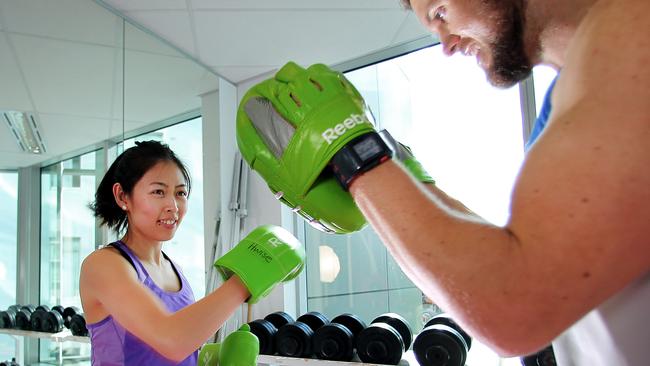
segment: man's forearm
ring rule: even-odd
[[[524,324],[520,330],[516,320],[524,317],[523,311],[531,311],[525,305],[518,309],[513,306],[513,302],[523,303],[531,286],[520,279],[527,274],[525,255],[517,239],[508,229],[489,224],[467,210],[463,212],[464,207],[445,195],[437,195],[439,190],[435,188],[431,191],[416,188],[416,184],[395,162],[387,162],[356,179],[350,190],[357,204],[389,250],[407,274],[425,294],[444,309],[448,309],[481,339],[501,339],[513,337],[529,338],[533,336]],[[507,309],[512,321],[503,318],[503,312]],[[489,329],[489,334],[481,333],[484,329]],[[501,313],[501,317],[495,317],[495,313]]]

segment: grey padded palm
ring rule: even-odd
[[[274,154],[276,158],[280,159],[296,129],[289,123],[278,113],[270,102],[265,98],[259,97],[255,97],[248,100],[244,108],[249,118],[253,124],[256,130],[270,151]]]

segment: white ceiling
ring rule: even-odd
[[[217,75],[236,83],[276,70],[290,60],[306,65],[317,62],[337,64],[423,37],[427,34],[411,13],[400,8],[398,0],[331,0],[324,2],[309,0],[56,0],[0,0],[0,110],[30,111],[36,116],[47,148],[47,154],[35,155],[21,152],[3,120],[0,129],[0,169],[10,169],[40,163],[122,134],[122,127],[129,131],[200,107],[200,94],[217,88]],[[126,23],[115,12],[153,33],[156,37]],[[124,41],[126,53],[121,52]]]
[[[427,32],[417,21],[412,12],[403,10],[397,0],[278,0],[272,1],[256,0],[100,0],[171,43],[229,81],[236,83],[279,68],[289,60],[305,65],[319,62],[327,64],[339,63],[425,36]]]

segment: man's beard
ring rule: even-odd
[[[508,2],[510,8],[501,10],[503,13],[499,18],[498,24],[499,32],[495,41],[491,43],[492,63],[488,70],[486,70],[488,80],[492,85],[502,88],[509,88],[529,76],[532,70],[532,66],[526,53],[523,39],[525,19],[522,6]]]

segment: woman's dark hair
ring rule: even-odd
[[[117,157],[106,173],[101,181],[95,194],[95,201],[89,205],[95,216],[101,220],[101,225],[105,225],[119,233],[126,229],[128,225],[126,212],[119,207],[115,200],[113,193],[113,185],[119,182],[125,194],[130,195],[137,182],[154,166],[160,162],[172,162],[177,165],[185,179],[188,195],[191,190],[191,180],[186,166],[166,144],[156,141],[135,142],[136,146],[129,148]]]

